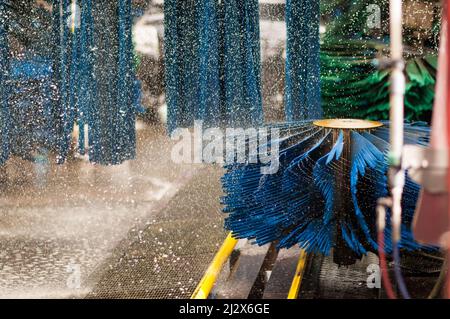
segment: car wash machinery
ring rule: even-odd
[[[388,174],[389,187],[390,191],[388,197],[379,199],[377,211],[378,215],[377,224],[378,230],[379,256],[370,253],[351,267],[338,267],[330,257],[307,253],[298,247],[277,251],[275,242],[260,247],[253,245],[247,240],[236,240],[229,234],[192,295],[192,299],[223,298],[243,299],[248,298],[285,298],[289,299],[310,298],[397,298],[396,290],[402,298],[411,298],[406,282],[414,275],[404,273],[400,265],[406,259],[413,263],[421,259],[417,255],[400,257],[398,245],[400,240],[402,213],[401,203],[406,173],[416,182],[422,185],[422,193],[418,206],[414,226],[414,232],[418,241],[428,244],[439,245],[445,249],[447,244],[443,241],[449,233],[447,192],[448,142],[443,136],[448,136],[446,106],[448,102],[446,77],[448,73],[446,58],[447,44],[446,37],[446,18],[443,19],[438,80],[430,148],[414,145],[404,145],[404,100],[405,84],[402,35],[402,0],[390,0],[390,15],[391,51],[390,58],[379,61],[380,67],[391,69],[390,110],[390,147],[388,159],[390,168]],[[389,271],[384,250],[384,227],[388,221],[392,225],[393,269]],[[439,198],[441,205],[435,210],[426,209],[426,200]],[[437,215],[443,223],[433,223]],[[439,280],[442,284],[442,270]],[[437,263],[435,267],[440,268],[441,264]],[[385,220],[387,216],[391,217],[389,221]],[[384,289],[380,289],[382,280]]]

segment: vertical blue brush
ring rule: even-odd
[[[0,165],[3,165],[9,156],[9,121],[10,123],[9,114],[9,93],[8,76],[10,71],[9,68],[9,51],[8,38],[6,26],[7,26],[6,19],[6,4],[2,1],[0,4]]]
[[[286,9],[287,43],[285,100],[286,104],[285,112],[287,121],[313,119],[322,118],[322,112],[320,90],[320,39],[319,35],[320,17],[320,1],[300,0],[287,0]]]

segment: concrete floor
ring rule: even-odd
[[[219,203],[221,169],[199,165],[179,165],[171,163],[170,152],[172,144],[162,128],[140,125],[138,132],[138,155],[136,160],[112,167],[95,166],[82,159],[76,159],[62,166],[50,164],[34,164],[14,158],[9,161],[1,174],[0,199],[0,298],[81,298],[86,296],[111,297],[122,297],[121,292],[107,294],[102,292],[108,277],[108,271],[116,269],[124,255],[133,255],[133,245],[151,241],[151,246],[139,247],[140,254],[158,254],[157,258],[148,262],[157,268],[158,258],[180,258],[173,253],[174,245],[185,239],[193,240],[193,231],[203,228],[214,238],[212,242],[203,242],[203,251],[213,252],[223,237],[222,222]],[[212,178],[202,178],[204,185],[212,185],[200,194],[188,184],[201,173]],[[203,210],[202,215],[196,215],[196,208],[210,202],[213,210]],[[195,205],[186,203],[189,198],[203,201]],[[168,229],[177,233],[176,239],[164,231]],[[210,253],[201,262],[208,265]],[[162,236],[152,240],[154,231]],[[194,256],[198,247],[191,247]],[[166,267],[163,271],[177,271]],[[154,244],[160,247],[156,252]],[[103,287],[98,283],[103,279]],[[131,260],[142,257],[134,256]]]

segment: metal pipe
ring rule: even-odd
[[[193,294],[192,295],[191,299],[207,299],[209,295],[217,280],[217,278],[224,264],[228,259],[235,247],[238,241],[232,237],[231,232],[227,237],[208,268]]]
[[[307,254],[305,250],[301,250],[301,251],[294,278],[291,284],[287,299],[297,299],[299,294],[301,284],[303,277],[305,271],[306,265]]]
[[[395,276],[400,288],[400,292],[405,299],[410,299],[403,277],[401,273],[400,264],[399,243],[401,239],[401,228],[402,210],[401,203],[405,181],[405,171],[402,165],[402,155],[404,143],[404,109],[405,81],[404,69],[402,33],[403,29],[402,0],[390,0],[390,49],[392,69],[391,71],[390,116],[391,125],[390,130],[390,141],[391,147],[389,155],[389,162],[390,166],[389,175],[389,180],[391,189],[392,203],[392,243],[394,255],[394,264]]]
[[[390,119],[391,123],[390,130],[390,144],[389,163],[391,167],[389,174],[389,180],[391,189],[392,201],[392,214],[393,240],[399,242],[401,237],[401,201],[405,179],[405,175],[401,165],[402,152],[404,141],[403,137],[404,133],[404,105],[405,83],[402,36],[402,0],[390,0],[390,28],[391,38],[390,38],[392,69],[390,80],[391,82],[390,105]]]

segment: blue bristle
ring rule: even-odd
[[[266,128],[277,128],[281,131],[279,139],[267,142],[269,147],[276,142],[280,144],[279,159],[279,169],[274,175],[264,175],[261,171],[262,164],[226,164],[226,173],[222,179],[225,195],[222,199],[224,210],[228,215],[224,226],[237,238],[248,238],[260,245],[278,241],[278,248],[287,248],[297,245],[312,253],[329,254],[336,244],[336,232],[340,232],[342,238],[346,245],[358,255],[377,250],[376,235],[376,199],[388,195],[387,174],[388,168],[387,159],[389,148],[389,122],[384,127],[364,132],[350,131],[349,159],[343,157],[346,140],[342,131],[335,135],[332,130],[315,127],[310,120],[266,126]],[[407,177],[403,200],[403,221],[401,247],[411,250],[426,248],[414,241],[410,228],[420,187]],[[337,170],[344,164],[348,166],[348,174],[349,195],[353,203],[353,209],[346,214],[335,214],[335,200],[342,190],[337,191],[335,183]],[[410,144],[427,145],[429,138],[429,128],[420,123],[405,124],[405,141]],[[386,251],[391,251],[393,243],[386,239]],[[386,235],[388,239],[391,231],[389,220]]]
[[[358,254],[361,255],[366,254],[367,252],[361,242],[356,236],[354,230],[349,227],[351,226],[345,223],[341,223],[340,226],[343,237],[349,247]]]
[[[316,185],[320,190],[322,195],[325,200],[325,211],[323,221],[326,224],[331,222],[333,212],[334,208],[334,197],[335,195],[333,179],[333,168],[329,164],[333,161],[339,159],[342,153],[343,149],[344,140],[343,139],[343,132],[341,131],[337,140],[334,146],[329,153],[324,156],[318,160],[315,166],[313,171],[314,181]]]
[[[366,219],[358,204],[357,193],[358,191],[357,186],[359,176],[365,176],[366,172],[370,170],[372,171],[376,180],[382,180],[384,185],[386,181],[385,177],[386,169],[383,153],[378,148],[362,135],[356,132],[351,132],[351,140],[352,144],[351,151],[351,161],[350,184],[353,203],[356,217],[359,223],[359,225],[365,236],[366,241],[372,245],[372,248],[376,249],[377,245],[370,231],[369,225],[367,224]],[[380,192],[378,195],[380,197],[384,195],[382,190],[375,186],[375,191]]]

